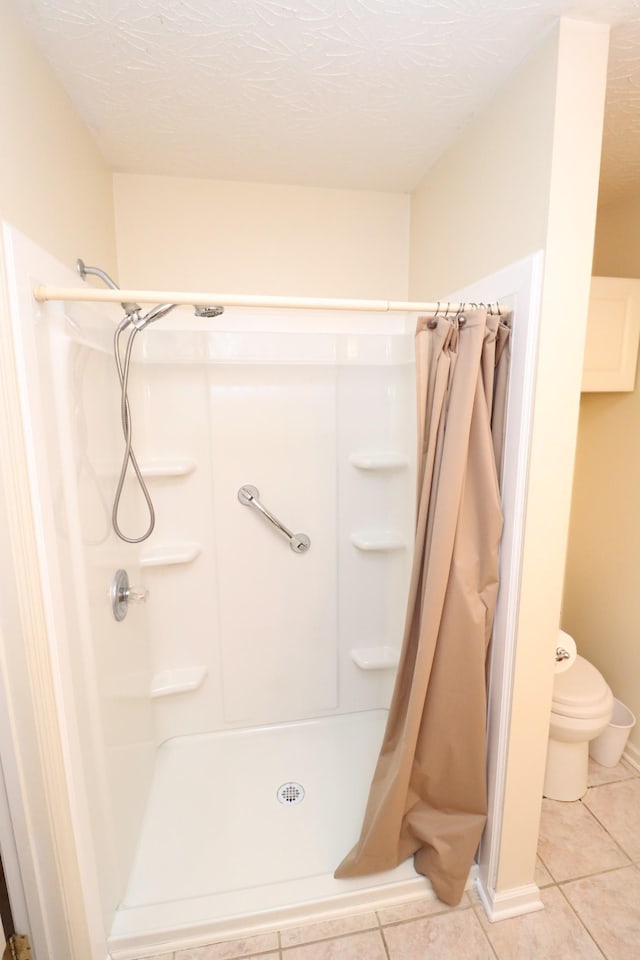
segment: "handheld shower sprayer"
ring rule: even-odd
[[[179,304],[167,303],[157,305],[144,314],[140,305],[134,302],[121,302],[125,315],[114,332],[114,355],[121,391],[121,421],[125,444],[125,450],[114,499],[112,513],[112,526],[119,539],[129,543],[140,543],[150,537],[155,525],[155,512],[153,503],[132,447],[132,433],[131,412],[128,397],[128,383],[131,357],[134,341],[137,334],[151,323],[165,316]],[[146,531],[139,537],[130,537],[123,533],[119,525],[119,507],[129,462],[133,469],[148,509],[149,521]],[[118,286],[106,272],[100,268],[86,265],[82,259],[77,259],[76,264],[77,272],[83,280],[89,275],[96,276],[112,289],[119,290]],[[206,318],[216,317],[224,313],[224,308],[219,306],[194,307],[195,316]],[[120,349],[120,336],[127,327],[131,327],[123,355]]]
[[[165,316],[179,304],[169,303],[158,305],[144,314],[140,305],[134,302],[122,302],[121,305],[129,321],[139,330],[143,329],[149,324]],[[116,290],[120,289],[113,279],[101,268],[93,266],[87,266],[82,259],[78,258],[76,262],[76,270],[84,281],[88,275],[96,276],[104,282],[106,286]],[[194,313],[197,318],[214,318],[224,313],[224,307],[216,305],[194,306]]]

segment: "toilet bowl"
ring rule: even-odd
[[[579,654],[566,672],[556,674],[554,682],[547,757],[543,795],[551,799],[569,801],[580,799],[587,791],[589,742],[601,733],[610,722],[614,700],[611,690],[598,670]]]

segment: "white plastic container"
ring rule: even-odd
[[[611,721],[602,733],[591,741],[589,752],[591,758],[601,765],[612,768],[618,764],[622,756],[629,735],[636,722],[636,718],[630,709],[615,698]]]

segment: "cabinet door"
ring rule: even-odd
[[[582,392],[634,391],[640,328],[640,280],[603,277],[592,277],[582,385]]]

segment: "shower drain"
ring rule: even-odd
[[[277,792],[277,797],[280,803],[290,806],[300,804],[304,798],[305,792],[301,784],[294,782],[288,782],[280,786]]]

